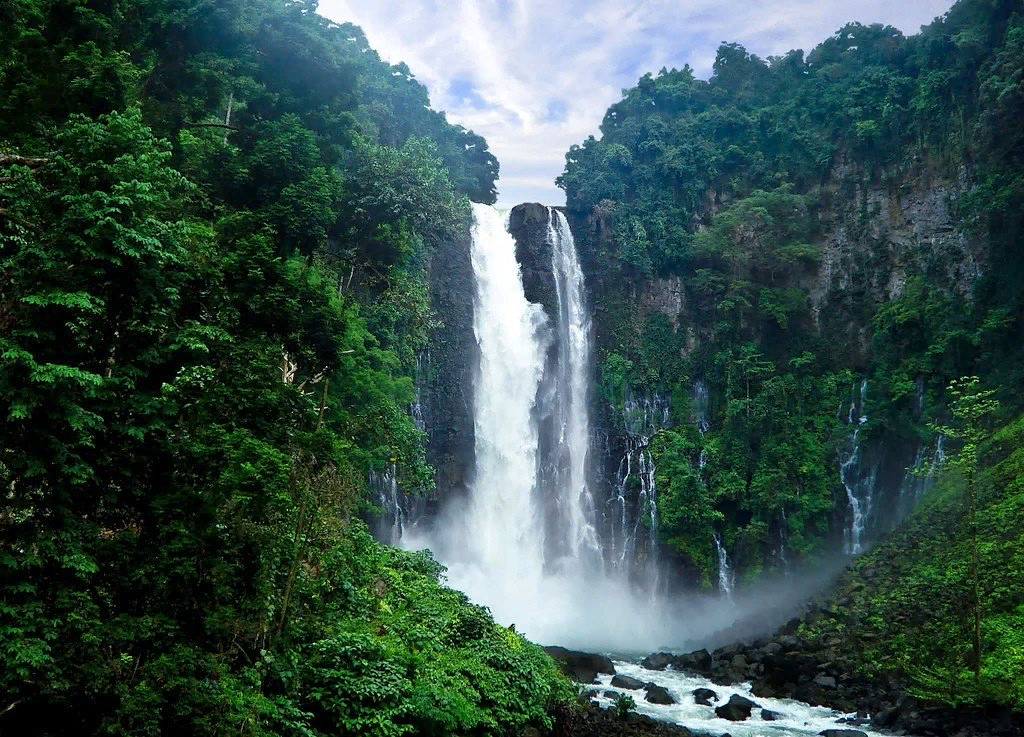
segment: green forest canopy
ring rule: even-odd
[[[488,612],[438,584],[443,569],[425,554],[407,554],[375,544],[358,515],[366,503],[368,474],[395,464],[406,489],[430,487],[422,436],[406,410],[414,394],[412,373],[431,324],[425,273],[434,245],[467,229],[470,200],[493,203],[498,166],[483,139],[430,109],[425,89],[404,65],[384,64],[355,26],[329,23],[307,2],[0,1],[0,488],[0,693],[0,731],[23,734],[491,734],[550,724],[551,709],[573,693],[539,648],[494,623]]]

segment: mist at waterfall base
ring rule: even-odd
[[[578,559],[561,559],[540,572],[526,570],[513,559],[497,569],[486,567],[466,552],[474,546],[465,540],[468,505],[460,501],[449,506],[427,530],[412,528],[402,545],[409,549],[429,548],[447,568],[447,585],[466,593],[473,602],[487,606],[500,624],[515,625],[516,631],[535,642],[587,651],[637,655],[660,651],[686,652],[703,648],[710,649],[770,633],[801,612],[809,598],[826,587],[849,563],[849,558],[840,554],[806,569],[795,568],[789,575],[763,576],[750,587],[739,586],[729,597],[714,591],[655,596],[616,573],[607,574],[584,567]]]
[[[475,277],[474,330],[481,360],[474,382],[475,476],[468,498],[453,498],[430,523],[404,527],[400,544],[407,549],[429,548],[447,568],[447,583],[491,610],[497,621],[543,644],[624,653],[714,646],[720,640],[770,630],[795,613],[794,605],[822,586],[833,570],[828,566],[813,575],[793,575],[734,592],[668,597],[658,587],[630,580],[627,573],[606,561],[595,527],[594,506],[586,479],[589,438],[590,327],[582,274],[567,223],[560,211],[548,209],[548,233],[558,301],[557,322],[525,297],[515,242],[495,209],[475,204],[471,258]],[[541,442],[541,424],[552,436]]]

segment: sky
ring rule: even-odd
[[[564,167],[564,155],[570,146],[596,134],[606,109],[645,73],[690,64],[699,78],[709,77],[719,43],[736,41],[763,58],[796,49],[810,50],[848,21],[891,23],[909,36],[950,8],[954,0],[320,0],[319,13],[334,21],[355,23],[363,29],[371,46],[389,63],[406,62],[417,79],[427,87],[433,108],[446,111],[448,119],[484,136],[500,163],[499,208],[529,201],[564,205],[564,193],[553,183]]]

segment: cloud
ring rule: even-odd
[[[419,0],[321,0],[318,12],[333,20],[361,25],[371,45],[390,63],[404,62],[428,89],[433,107],[447,111],[448,118],[484,136],[500,162],[499,203],[506,207],[528,200],[556,204],[564,202],[564,194],[554,186],[569,146],[597,132],[605,110],[645,73],[691,64],[699,77],[709,77],[718,43],[736,41],[760,56],[781,55],[796,47],[808,51],[848,21],[889,23],[910,34],[948,10],[954,0],[916,0],[899,4],[886,0],[725,0]]]

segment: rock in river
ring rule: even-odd
[[[653,684],[648,684],[646,691],[645,697],[648,702],[654,704],[668,705],[677,703],[666,688]]]
[[[717,701],[719,697],[717,693],[710,689],[704,688],[698,688],[692,691],[696,704],[711,706],[713,701]]]
[[[629,676],[623,675],[615,675],[611,681],[611,685],[618,688],[633,690],[644,688],[645,682]]]
[[[562,671],[569,677],[581,683],[592,683],[596,680],[598,673],[615,674],[615,668],[610,658],[602,655],[569,650],[558,646],[545,646],[544,651],[558,663]]]
[[[641,666],[649,670],[663,670],[669,665],[673,663],[674,657],[669,653],[662,652],[649,655],[641,661]]]
[[[715,711],[718,716],[732,721],[744,721],[750,717],[752,709],[759,706],[756,703],[737,694],[733,694],[725,705],[716,708]]]

